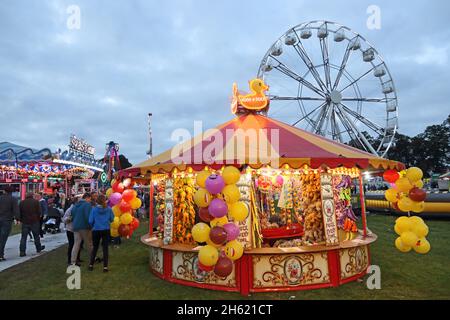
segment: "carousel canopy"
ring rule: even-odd
[[[52,155],[51,151],[47,148],[41,149],[35,149],[27,147],[21,146],[8,142],[0,142],[0,161],[6,162],[25,161],[41,161],[51,159]]]
[[[398,162],[385,159],[338,142],[323,137],[258,114],[246,114],[231,120],[219,126],[180,144],[148,160],[142,162],[126,170],[124,174],[129,176],[140,171],[141,174],[171,172],[175,167],[179,170],[185,170],[190,167],[197,171],[206,166],[217,168],[223,165],[232,165],[246,164],[253,168],[259,168],[264,165],[269,165],[273,167],[280,167],[286,164],[293,168],[298,168],[305,165],[315,168],[325,165],[331,168],[342,166],[349,168],[356,167],[363,169],[403,169],[404,165]]]

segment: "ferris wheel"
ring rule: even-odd
[[[329,21],[312,21],[292,27],[272,45],[262,59],[257,76],[270,86],[270,104],[269,115],[312,132],[359,148],[379,156],[384,156],[393,143],[395,133],[398,127],[398,113],[397,96],[393,80],[386,64],[376,50],[364,37],[345,26]]]

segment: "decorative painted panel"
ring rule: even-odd
[[[152,270],[160,274],[163,274],[163,251],[161,248],[151,247],[150,248],[150,266]]]
[[[273,255],[253,255],[253,287],[258,288],[279,287],[296,286],[328,283],[330,282],[328,266],[327,252],[320,252],[316,253],[292,254],[281,255],[283,254]]]
[[[369,262],[368,255],[368,246],[359,246],[361,247],[356,247],[345,249],[341,249],[339,252],[340,259],[341,279],[345,279],[356,275],[366,270],[367,270]]]

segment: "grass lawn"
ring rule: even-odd
[[[139,242],[140,236],[147,231],[144,221],[130,240],[124,241],[120,248],[111,250],[110,272],[106,274],[101,273],[101,266],[97,266],[93,273],[86,271],[86,261],[82,268],[81,290],[67,290],[66,285],[66,246],[29,261],[0,273],[0,299],[244,299],[237,293],[229,293],[205,290],[168,283],[152,275],[148,269],[149,250]],[[430,228],[429,240],[433,249],[426,255],[419,255],[412,252],[405,254],[396,250],[393,244],[396,237],[393,228],[395,218],[388,216],[369,216],[368,221],[369,228],[380,237],[371,247],[372,263],[381,266],[381,290],[368,290],[364,282],[353,282],[336,288],[280,293],[265,293],[253,294],[247,299],[287,299],[293,295],[297,299],[450,299],[450,221],[426,221]]]
[[[17,225],[13,223],[10,235],[20,234],[22,229],[21,226],[22,225]]]

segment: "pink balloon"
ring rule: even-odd
[[[206,179],[205,186],[206,188],[209,193],[213,194],[217,194],[221,192],[225,185],[223,178],[220,175],[212,174]]]
[[[211,201],[209,206],[208,208],[209,212],[212,216],[216,218],[220,218],[228,214],[228,208],[225,202],[226,201],[216,198]]]
[[[234,223],[230,222],[223,225],[223,227],[227,233],[227,241],[231,241],[236,239],[239,235],[240,231],[239,227]]]
[[[109,201],[113,206],[117,204],[121,201],[122,197],[122,195],[120,193],[116,192],[114,193],[112,193],[109,198]]]
[[[278,185],[283,185],[284,180],[282,176],[280,175],[279,174],[276,178],[276,181]]]

